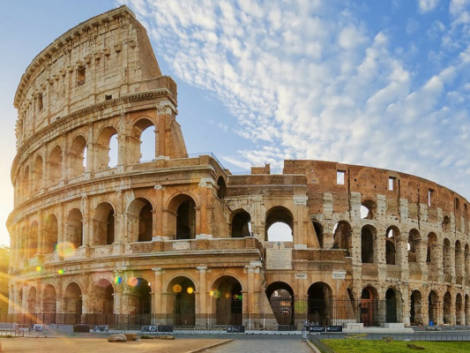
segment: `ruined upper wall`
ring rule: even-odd
[[[145,29],[135,18],[134,14],[126,7],[122,6],[85,21],[63,34],[36,56],[23,74],[14,99],[14,104],[18,111],[17,132],[16,130],[18,148],[32,135],[54,121],[86,107],[130,94],[165,87],[173,94],[176,106],[176,86],[170,78],[162,79],[161,72],[155,57]]]

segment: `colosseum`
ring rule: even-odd
[[[242,324],[247,330],[300,329],[307,320],[314,325],[374,326],[446,324],[457,325],[470,324],[470,263],[468,201],[455,192],[423,178],[389,170],[315,160],[284,160],[282,174],[271,174],[269,165],[252,167],[250,174],[234,175],[212,155],[189,156],[177,118],[177,85],[170,77],[162,75],[145,29],[127,7],[123,6],[86,20],[59,37],[35,57],[21,78],[14,100],[18,113],[16,132],[17,152],[11,171],[16,203],[7,223],[12,248],[9,314],[19,321],[65,324],[81,323],[131,327],[149,324],[171,325],[177,328],[213,329]],[[154,148],[153,160],[141,161],[141,144],[143,131],[151,131]],[[282,241],[273,239],[268,229],[279,223],[290,230]]]

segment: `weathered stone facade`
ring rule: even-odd
[[[152,322],[205,328],[242,322],[248,329],[264,329],[283,325],[300,327],[306,319],[323,324],[361,321],[372,326],[385,322],[470,324],[470,275],[468,202],[455,192],[422,178],[392,171],[332,162],[285,160],[282,175],[270,174],[269,167],[252,168],[251,175],[233,175],[209,154],[189,158],[177,119],[177,94],[175,81],[161,73],[144,28],[124,6],[81,23],[55,40],[34,59],[21,79],[14,102],[19,114],[16,131],[18,152],[10,172],[15,189],[15,207],[8,220],[12,249],[10,295],[10,313],[48,322],[83,321],[89,322],[108,315],[129,318],[148,315]],[[155,130],[155,160],[141,164],[141,133],[150,126]],[[278,221],[292,228],[292,242],[268,242],[267,229]],[[117,166],[110,166],[110,139],[118,136]]]

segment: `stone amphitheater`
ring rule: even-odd
[[[282,174],[271,174],[269,165],[251,168],[251,174],[233,175],[213,155],[188,156],[177,115],[177,85],[170,77],[162,75],[145,29],[125,5],[89,19],[64,33],[35,57],[22,76],[13,102],[18,111],[16,133],[18,150],[11,169],[15,206],[7,221],[12,248],[9,315],[20,321],[63,324],[79,323],[117,325],[157,324],[200,329],[224,328],[228,325],[243,325],[248,329],[300,329],[306,320],[315,325],[362,325],[366,326],[447,324],[470,325],[470,267],[468,201],[453,191],[423,178],[389,170],[314,160],[285,160]],[[141,161],[142,133],[151,130],[154,149],[153,160]],[[279,223],[290,230],[282,241],[273,239],[269,230]]]

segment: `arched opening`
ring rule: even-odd
[[[464,265],[463,263],[464,271],[464,278],[469,278],[470,276],[470,249],[468,244],[465,245],[464,256]],[[468,323],[469,325],[470,323],[470,322]]]
[[[464,266],[463,261],[464,261],[463,257],[463,253],[461,244],[459,240],[458,239],[455,243],[455,267],[456,283],[458,284],[462,284],[463,278],[463,269],[464,271],[463,264]]]
[[[437,238],[436,234],[432,233],[431,232],[428,236],[427,248],[426,261],[428,265],[428,276],[431,280],[432,279],[437,277],[438,269],[438,262],[437,260],[439,255],[438,252],[438,247]]]
[[[42,305],[43,313],[43,322],[46,324],[56,323],[56,293],[55,288],[51,285],[47,285],[44,289],[43,296],[43,301]]]
[[[308,292],[308,309],[307,320],[315,325],[320,326],[327,326],[331,324],[332,312],[332,292],[330,287],[326,284],[321,282],[317,282],[309,287]]]
[[[391,288],[389,288],[386,292],[385,298],[386,300],[386,322],[389,323],[394,323],[398,322],[398,297],[395,289]]]
[[[335,225],[334,232],[334,238],[333,249],[347,249],[347,256],[351,256],[352,248],[352,229],[349,223],[345,221],[341,221]]]
[[[287,328],[291,328],[294,322],[294,294],[292,289],[287,283],[281,282],[274,282],[267,287],[266,292],[267,297],[269,301],[275,318],[279,326],[282,326]]]
[[[69,212],[67,219],[66,228],[66,241],[73,245],[74,248],[77,248],[83,245],[83,221],[82,214],[79,209],[75,208]]]
[[[464,304],[465,308],[465,325],[470,325],[470,301],[469,296],[467,293],[464,298],[465,298]]]
[[[448,282],[452,282],[451,273],[451,252],[450,243],[449,239],[445,238],[444,240],[443,249],[443,265],[444,277],[444,281]]]
[[[56,146],[51,152],[49,156],[48,164],[49,178],[49,183],[50,185],[54,185],[59,183],[62,177],[62,151],[60,147]]]
[[[92,296],[90,301],[91,311],[93,314],[87,315],[93,318],[88,320],[96,325],[102,325],[109,324],[113,322],[114,309],[114,289],[112,285],[107,279],[101,279],[93,285]]]
[[[428,310],[429,320],[428,324],[431,326],[438,324],[439,300],[438,296],[436,292],[432,290],[429,294],[428,299]]]
[[[399,230],[395,227],[389,227],[386,232],[386,264],[393,265],[394,265],[398,262],[397,255],[397,246],[399,243]]]
[[[142,278],[132,277],[128,279],[127,284],[129,288],[129,294],[128,307],[129,313],[134,320],[134,323],[138,325],[150,324],[151,320],[151,288],[149,282]]]
[[[73,141],[70,149],[68,157],[69,163],[69,176],[72,178],[80,176],[85,172],[86,166],[86,139],[82,136],[77,136]]]
[[[456,296],[455,308],[456,312],[456,325],[464,325],[464,321],[463,323],[464,317],[463,308],[462,297],[460,293],[459,292]]]
[[[176,215],[174,222],[175,226],[176,239],[194,239],[196,232],[196,206],[194,200],[190,197],[186,195],[182,194],[177,196],[171,201],[169,209],[174,211]]]
[[[136,155],[135,162],[139,162],[142,163],[151,161],[155,159],[156,143],[156,131],[155,127],[151,121],[147,119],[140,119],[134,126],[133,130],[136,141],[139,141],[138,149],[136,149]]]
[[[444,233],[449,232],[450,232],[450,218],[448,216],[444,216],[442,223],[442,230]]]
[[[30,229],[29,244],[29,256],[30,258],[34,256],[38,253],[38,226],[37,222],[33,222]]]
[[[241,237],[247,237],[251,235],[251,217],[249,213],[244,210],[237,210],[234,214],[231,225],[231,231],[232,237],[236,238]]]
[[[180,276],[171,281],[168,288],[169,296],[169,308],[173,307],[173,321],[175,326],[184,327],[193,327],[195,324],[195,292],[196,290],[193,282],[186,277]]]
[[[115,128],[111,127],[105,127],[101,132],[98,138],[95,146],[96,166],[98,170],[102,170],[115,167],[118,161],[118,147],[117,132]]]
[[[370,200],[364,200],[361,205],[360,209],[360,213],[361,219],[374,219],[376,210],[376,205],[374,201]]]
[[[419,233],[416,229],[412,229],[409,233],[408,240],[408,262],[411,263],[418,262],[418,261],[420,257],[420,235]]]
[[[374,227],[369,225],[365,225],[361,230],[361,259],[362,263],[374,263],[375,254],[374,253],[375,243],[376,231]]]
[[[410,319],[411,326],[412,325],[422,325],[424,324],[422,316],[422,298],[421,294],[418,290],[414,290],[411,295]]]
[[[452,304],[451,299],[451,294],[448,292],[446,292],[443,299],[443,323],[446,324],[451,324],[452,321],[451,316],[451,308]]]
[[[39,192],[42,186],[43,176],[43,160],[41,156],[37,156],[34,163],[33,174],[33,188],[34,192]]]
[[[26,167],[24,171],[21,186],[21,190],[23,194],[23,195],[26,199],[29,195],[29,193],[30,187],[29,189],[30,183],[29,176],[30,172],[29,167]]]
[[[266,217],[265,226],[266,231],[265,238],[267,241],[288,242],[293,242],[293,217],[291,213],[287,208],[281,206],[277,206],[272,208],[267,212]]]
[[[223,276],[216,281],[213,288],[210,293],[215,300],[216,318],[216,325],[242,325],[242,309],[243,307],[242,302],[243,298],[241,285],[238,280],[230,276]]]
[[[50,253],[54,252],[55,249],[58,241],[58,224],[56,216],[54,214],[50,214],[46,219],[45,225],[44,248],[45,253]]]
[[[75,324],[81,322],[82,306],[82,295],[80,287],[75,283],[70,283],[66,288],[65,292],[64,301],[64,305],[63,309],[65,314],[65,318],[64,323],[67,324]]]
[[[27,310],[30,315],[29,316],[34,324],[35,323],[36,323],[35,315],[37,314],[37,303],[36,299],[37,297],[36,288],[32,286],[29,290],[28,297]]]
[[[377,299],[378,297],[376,289],[370,286],[368,286],[363,289],[361,293],[360,310],[360,322],[364,324],[364,326],[374,326],[378,325],[378,303]]]
[[[104,202],[96,207],[94,222],[94,245],[108,245],[113,244],[114,240],[115,221],[114,210],[111,204]]]
[[[319,221],[313,220],[312,222],[317,238],[320,248],[323,248],[323,227]]]
[[[152,204],[147,200],[143,198],[139,198],[132,201],[128,208],[127,214],[128,218],[127,222],[128,224],[128,232],[132,241],[152,241],[153,233],[153,211]]]
[[[221,175],[217,180],[217,196],[219,199],[223,199],[225,197],[226,191],[226,186],[224,178]]]

